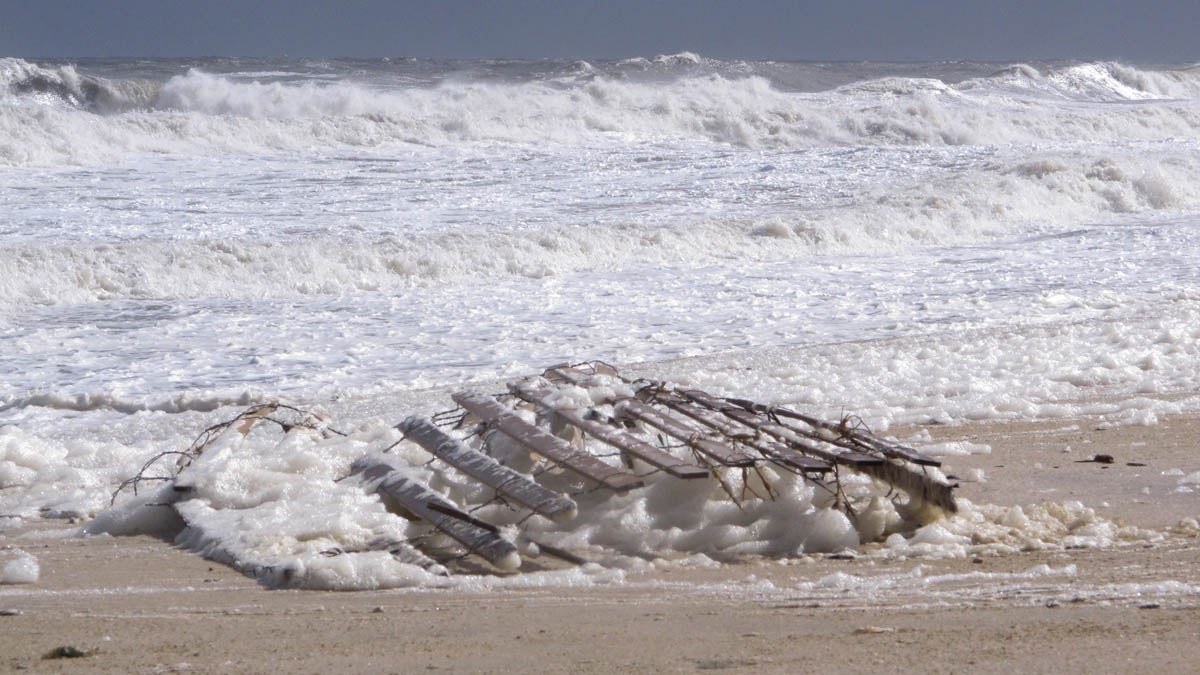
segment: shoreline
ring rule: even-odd
[[[654,571],[614,575],[620,582],[575,586],[463,588],[350,592],[266,590],[236,571],[150,537],[70,537],[53,521],[35,521],[0,531],[0,564],[18,547],[37,557],[42,571],[37,584],[0,586],[0,608],[21,612],[0,618],[0,664],[9,669],[165,672],[383,670],[391,672],[444,669],[472,672],[524,669],[555,672],[803,671],[855,672],[898,666],[941,672],[1059,671],[1072,670],[1182,672],[1200,657],[1200,586],[1193,577],[1200,564],[1200,527],[1184,524],[1200,516],[1200,486],[1183,481],[1200,470],[1200,415],[1164,416],[1154,426],[1108,426],[1100,418],[930,426],[926,443],[990,445],[988,453],[944,456],[946,472],[984,479],[961,484],[957,494],[975,504],[1026,505],[1080,501],[1104,518],[1160,533],[1161,538],[1097,549],[1058,548],[980,557],[883,559],[868,553],[851,560],[809,555],[784,561],[759,559],[713,567],[664,566]],[[41,655],[63,645],[94,652],[82,659],[42,660]],[[1113,456],[1112,464],[1082,461],[1099,453]],[[888,432],[904,439],[919,429],[893,428]]]

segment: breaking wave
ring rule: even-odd
[[[698,70],[706,61],[684,53],[642,65],[673,65],[669,79],[627,77],[632,61],[598,67],[569,64],[578,75],[518,80],[450,78],[417,86],[375,86],[370,81],[318,78],[261,81],[192,70],[160,82],[138,79],[114,80],[82,75],[71,65],[47,68],[16,59],[0,59],[0,165],[92,164],[128,153],[187,154],[249,154],[391,147],[411,143],[441,146],[476,142],[583,144],[698,141],[754,148],[780,149],[854,145],[945,145],[1160,139],[1194,135],[1200,127],[1200,110],[1192,103],[1200,92],[1200,77],[1194,69],[1151,71],[1115,63],[1091,63],[1044,70],[1018,64],[988,76],[950,84],[935,78],[889,77],[865,80],[818,92],[786,92],[753,67]],[[1157,101],[1149,106],[1118,105],[1133,101]]]
[[[94,113],[108,114],[148,108],[155,104],[161,84],[148,79],[126,79],[116,80],[79,74],[73,65],[44,68],[19,59],[0,57],[0,103],[5,102],[2,96],[7,89],[7,95],[28,99],[45,104],[58,104]]]
[[[308,233],[278,238],[271,233],[175,239],[170,233],[111,242],[61,244],[49,239],[0,243],[0,306],[27,303],[46,305],[126,299],[264,298],[282,296],[330,296],[513,277],[537,279],[583,272],[604,272],[646,265],[654,266],[725,264],[730,258],[750,262],[770,262],[825,253],[846,254],[892,253],[925,246],[958,245],[1040,233],[1046,228],[1128,222],[1130,217],[1193,212],[1200,207],[1200,158],[1184,152],[1139,148],[1144,155],[1046,155],[992,161],[930,183],[922,181],[902,187],[890,183],[862,188],[862,194],[844,205],[805,211],[763,207],[756,217],[695,219],[687,217],[671,222],[617,222],[605,225],[568,219],[534,229],[455,229],[406,232],[401,224],[390,233],[317,227]]]

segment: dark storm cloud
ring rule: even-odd
[[[669,2],[618,0],[607,2],[472,1],[388,2],[380,0],[264,0],[260,2],[141,0],[79,2],[10,0],[0,14],[0,54],[14,56],[302,56],[551,57],[612,58],[690,51],[721,58],[823,60],[1038,59],[1119,59],[1142,62],[1191,62],[1199,59],[1193,32],[1200,23],[1200,3],[1149,2],[899,2],[871,1],[831,2],[725,1]]]

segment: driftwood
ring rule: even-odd
[[[135,475],[123,481],[112,494],[109,504],[114,504],[118,496],[126,489],[131,489],[136,496],[142,482],[171,482],[176,493],[187,493],[191,488],[177,480],[180,474],[213,445],[223,438],[244,438],[257,426],[265,422],[274,423],[285,434],[297,428],[309,430],[327,438],[333,435],[346,436],[345,432],[339,431],[330,426],[328,418],[322,413],[303,409],[279,402],[270,402],[251,406],[231,419],[210,426],[201,431],[188,448],[182,451],[166,449],[147,460]],[[163,461],[169,458],[175,458],[174,465],[163,468]]]

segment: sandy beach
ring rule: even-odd
[[[513,672],[693,672],[865,672],[902,669],[934,672],[1193,672],[1200,652],[1200,535],[1194,520],[1200,513],[1199,494],[1182,479],[1200,469],[1200,417],[1164,417],[1152,426],[1110,426],[1101,418],[928,427],[933,443],[963,441],[992,447],[989,453],[945,458],[949,473],[983,479],[962,483],[958,495],[977,504],[1021,505],[1078,500],[1106,518],[1155,533],[1142,542],[1101,549],[1060,549],[944,560],[807,557],[785,561],[754,560],[712,568],[677,568],[627,575],[622,582],[581,587],[504,588],[481,591],[434,589],[345,593],[265,590],[230,568],[207,561],[156,539],[64,536],[65,522],[12,524],[0,534],[0,556],[8,561],[17,547],[36,556],[41,568],[37,584],[0,586],[0,667],[10,670],[158,672]],[[42,655],[68,645],[88,653],[83,658],[47,659]],[[1111,455],[1113,463],[1090,462],[1095,455]]]

